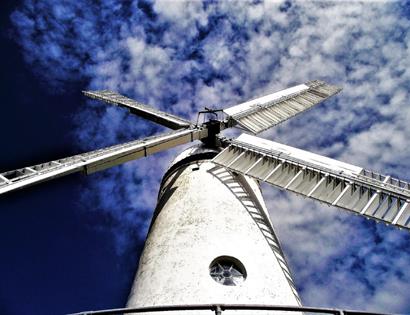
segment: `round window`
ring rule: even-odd
[[[233,257],[227,256],[221,256],[215,259],[214,259],[209,268],[210,276],[217,282],[223,285],[234,286],[241,284],[246,278],[246,272],[245,268],[241,262],[237,259]]]

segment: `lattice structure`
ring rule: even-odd
[[[327,84],[321,81],[309,81],[311,82],[260,98],[223,110],[229,117],[245,129],[250,131],[255,134],[259,133],[272,127],[290,118],[311,108],[315,105],[323,101],[341,91],[341,89],[335,86]]]
[[[193,124],[189,121],[179,117],[159,110],[131,99],[115,92],[107,90],[103,90],[101,91],[83,91],[83,94],[91,98],[97,99],[117,106],[126,108],[132,113],[160,124],[173,129],[188,128]]]
[[[233,142],[212,160],[217,164],[239,173],[253,177],[259,180],[322,202],[335,206],[400,227],[410,228],[410,207],[409,202],[410,196],[409,183],[394,179],[389,176],[379,175],[355,166],[274,142],[247,135],[243,135]]]
[[[198,128],[194,129],[188,129],[171,132],[166,134],[158,135],[113,146],[81,154],[11,171],[0,173],[0,194],[13,190],[19,189],[30,185],[77,172],[82,171],[88,174],[114,166],[128,161],[137,159],[161,151],[168,149],[174,146],[202,139],[207,136],[207,130]]]

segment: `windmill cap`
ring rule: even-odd
[[[204,144],[198,144],[188,148],[183,151],[178,155],[177,155],[171,163],[168,169],[172,167],[177,164],[182,164],[184,160],[190,161],[203,159],[207,159],[211,158],[219,153],[220,151],[218,148],[205,146]]]

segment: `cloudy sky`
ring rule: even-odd
[[[322,154],[410,181],[410,103],[410,4],[403,2],[254,2],[144,1],[132,3],[112,0],[92,1],[23,0],[18,3],[6,3],[1,11],[2,69],[1,140],[0,170],[12,169],[161,132],[162,128],[127,114],[124,110],[84,99],[79,92],[83,89],[112,89],[140,101],[191,119],[205,106],[225,107],[313,79],[321,79],[344,88],[340,95],[260,136]],[[0,201],[1,229],[0,312],[7,314],[51,314],[124,306],[155,202],[161,177],[178,148],[143,160],[139,160],[87,177],[73,176],[11,195]],[[388,227],[264,186],[263,190],[271,216],[294,275],[303,303],[309,306],[339,307],[383,312],[410,313],[410,238],[407,232]]]

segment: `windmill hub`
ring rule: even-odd
[[[203,125],[208,131],[208,135],[206,138],[202,139],[202,142],[206,144],[208,146],[213,147],[220,146],[217,136],[221,131],[223,129],[224,123],[218,120],[213,120],[211,119],[203,124]]]

